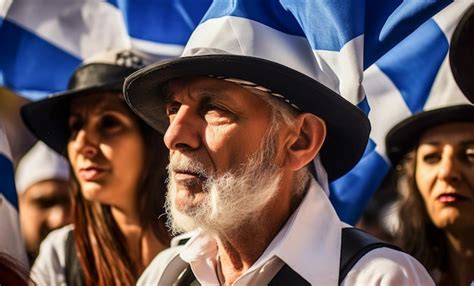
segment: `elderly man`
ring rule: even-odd
[[[338,283],[339,275],[342,228],[346,226],[340,222],[325,193],[323,179],[324,165],[330,178],[336,178],[351,168],[362,154],[369,128],[367,120],[358,109],[315,81],[275,63],[249,57],[228,55],[212,55],[183,58],[153,66],[129,79],[126,86],[128,100],[137,113],[158,129],[164,128],[169,121],[164,141],[170,150],[168,207],[173,229],[177,232],[198,229],[185,245],[170,249],[167,258],[159,258],[161,264],[165,259],[170,263],[163,272],[155,269],[162,285],[177,282],[185,285],[187,279],[206,285],[266,285],[279,276],[287,277],[286,269],[295,274],[299,281],[316,285],[334,285]],[[411,257],[401,252],[384,247],[371,251],[358,261],[342,282],[346,285],[361,284],[372,285],[384,280],[389,284],[411,284],[426,285],[432,283],[424,268]],[[293,74],[295,82],[286,88],[266,76],[273,70]],[[318,93],[314,104],[306,105],[303,98],[308,93]],[[313,179],[308,166],[316,158],[317,180]],[[243,72],[248,65],[248,72],[237,75],[231,70],[226,71],[226,64]],[[195,67],[196,77],[185,68],[190,66]],[[203,76],[200,66],[212,76]]]
[[[218,29],[197,29],[186,46],[183,57],[149,66],[127,78],[124,87],[125,98],[133,110],[154,128],[165,132],[165,142],[170,150],[169,178],[167,204],[172,229],[176,232],[193,231],[173,247],[156,257],[137,284],[182,285],[353,285],[429,285],[433,283],[426,271],[415,259],[352,228],[340,221],[328,198],[328,180],[334,180],[350,170],[360,159],[367,143],[370,127],[367,117],[356,107],[322,84],[301,72],[312,69],[300,66],[312,61],[297,58],[290,44],[285,57],[268,59],[277,54],[268,51],[260,54],[268,55],[267,59],[251,56],[262,40],[269,41],[269,37],[256,37],[246,24],[244,31],[238,31],[237,20]],[[252,45],[243,46],[252,35]],[[279,34],[272,42],[279,41]]]

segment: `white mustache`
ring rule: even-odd
[[[198,160],[194,157],[190,157],[182,155],[175,155],[170,157],[170,161],[167,168],[169,175],[171,175],[177,172],[181,172],[192,173],[204,178],[210,178],[210,172],[208,172],[203,164]]]

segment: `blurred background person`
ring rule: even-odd
[[[398,224],[398,220],[396,212],[396,203],[397,195],[396,186],[397,182],[396,173],[394,170],[390,170],[381,185],[373,195],[359,220],[356,225],[356,227],[360,228],[372,235],[387,242],[393,243],[393,231],[394,224]]]
[[[82,64],[71,76],[67,91],[22,107],[22,116],[27,126],[38,138],[69,159],[72,171],[72,225],[51,233],[42,244],[39,255],[32,269],[32,278],[40,285],[62,284],[113,285],[133,285],[146,267],[157,254],[169,246],[170,238],[165,225],[164,202],[166,171],[168,156],[161,134],[155,131],[136,116],[125,103],[122,94],[123,79],[153,58],[126,50],[119,50],[100,55]]]
[[[40,244],[50,231],[67,225],[70,221],[69,216],[70,206],[68,186],[69,174],[69,166],[65,158],[53,151],[42,142],[38,142],[20,161],[16,171],[15,178],[19,201],[20,226],[30,264],[31,266],[38,253]]]
[[[397,233],[395,238],[400,246],[418,259],[431,273],[437,285],[470,285],[474,280],[474,105],[456,105],[419,113],[404,120],[391,129],[387,136],[386,143],[389,157],[399,173],[398,185],[399,197],[399,224]]]

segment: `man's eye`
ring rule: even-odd
[[[223,107],[219,105],[214,104],[209,102],[210,103],[206,103],[202,108],[204,114],[213,113],[220,114],[218,115],[223,115],[228,113],[228,110]]]
[[[205,109],[206,111],[215,110],[221,110],[217,105],[210,103],[209,103],[205,105]]]

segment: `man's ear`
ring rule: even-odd
[[[299,115],[294,122],[291,133],[296,136],[291,136],[291,138],[287,145],[285,165],[296,171],[302,168],[315,158],[324,142],[326,135],[326,127],[325,123],[321,118],[309,113],[304,113]]]

